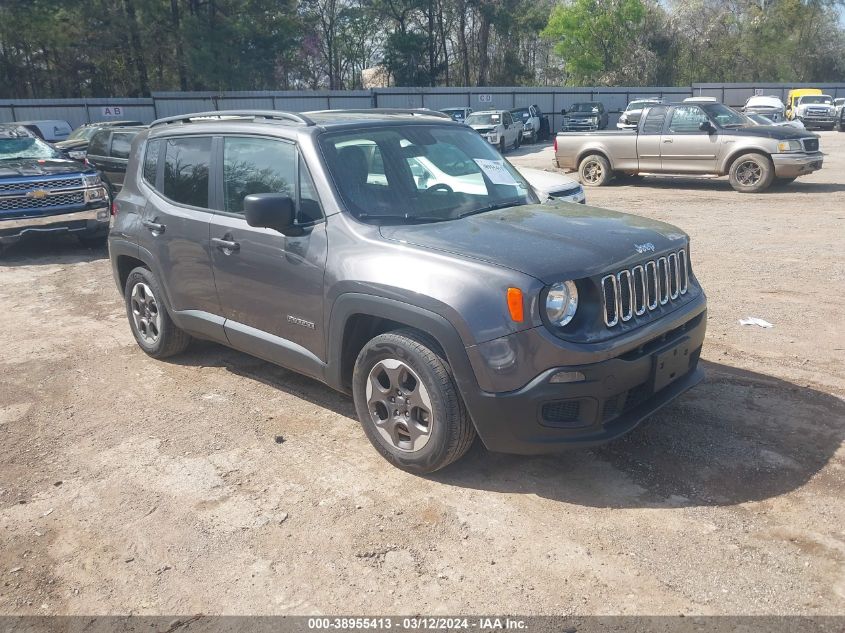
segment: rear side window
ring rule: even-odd
[[[145,181],[155,188],[156,184],[156,178],[161,142],[156,139],[147,143],[144,160],[143,169],[143,177]]]
[[[662,131],[666,115],[667,109],[666,107],[654,107],[649,109],[645,120],[643,124],[642,132],[649,134],[658,134]]]
[[[243,200],[247,195],[261,193],[283,193],[295,200],[296,195],[296,170],[297,156],[296,147],[291,143],[270,139],[229,137],[224,139],[223,161],[224,171],[224,210],[230,213],[243,214]]]
[[[165,150],[165,162],[163,192],[165,196],[177,203],[208,209],[209,170],[211,147],[211,137],[187,137],[167,140]]]
[[[87,152],[89,155],[102,156],[108,156],[108,144],[110,132],[105,130],[102,130],[98,132],[91,138]]]
[[[132,140],[134,138],[134,134],[128,133],[121,133],[115,132],[112,137],[111,156],[115,158],[124,159],[128,159]]]

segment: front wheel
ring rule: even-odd
[[[750,153],[738,157],[732,164],[729,171],[729,178],[731,186],[737,191],[743,193],[755,193],[763,191],[771,185],[775,177],[773,164],[768,157],[760,154]]]
[[[163,292],[157,279],[149,269],[139,267],[132,270],[127,279],[124,295],[127,314],[132,332],[138,344],[145,353],[154,358],[161,359],[183,352],[189,345],[191,337],[175,325],[162,301]]]
[[[610,180],[612,175],[610,165],[605,157],[597,154],[592,154],[585,157],[579,165],[579,174],[581,182],[585,185],[590,186],[602,186],[607,184]]]
[[[514,149],[518,149],[521,145],[522,141],[522,133],[520,132],[517,136],[517,137],[514,144]]]
[[[506,144],[505,139],[506,138],[502,137],[499,144],[499,150],[502,155],[506,152]]]
[[[358,417],[369,440],[382,456],[397,467],[418,474],[432,473],[462,457],[470,447],[475,437],[475,430],[456,387],[450,366],[434,340],[416,330],[404,329],[379,335],[369,341],[359,354],[354,367],[352,391]]]

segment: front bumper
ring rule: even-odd
[[[706,311],[703,298],[685,311],[684,318],[667,318],[670,329],[645,340],[636,348],[595,363],[552,367],[537,375],[530,383],[514,391],[499,393],[481,392],[463,395],[478,433],[488,450],[507,453],[532,454],[555,452],[570,446],[590,446],[604,443],[628,433],[646,418],[703,380],[703,371],[697,367],[706,329]],[[550,378],[560,372],[581,372],[585,380],[567,383],[551,383]],[[669,368],[657,368],[668,362],[674,363]],[[671,379],[667,380],[667,371],[671,370]]]
[[[820,169],[823,164],[823,154],[819,152],[810,154],[772,154],[772,158],[775,169],[776,176],[780,178],[793,178],[811,173]]]
[[[15,242],[28,234],[41,233],[81,233],[90,235],[107,233],[109,229],[110,213],[108,206],[100,206],[80,211],[6,219],[0,218],[0,245]]]
[[[833,126],[836,122],[834,115],[820,117],[818,116],[801,116],[795,117],[798,119],[807,127],[815,126],[822,127]]]

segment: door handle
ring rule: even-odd
[[[154,234],[160,234],[165,232],[166,227],[164,224],[158,223],[148,220],[143,220],[142,222],[143,226],[150,230]]]
[[[212,238],[211,241],[216,247],[228,255],[238,251],[240,247],[239,243],[235,241],[218,238]]]
[[[663,139],[663,143],[673,143],[673,139],[669,138],[667,139]]]

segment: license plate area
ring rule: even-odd
[[[688,372],[692,352],[690,338],[684,338],[672,347],[659,353],[653,355],[653,390],[657,392]]]

